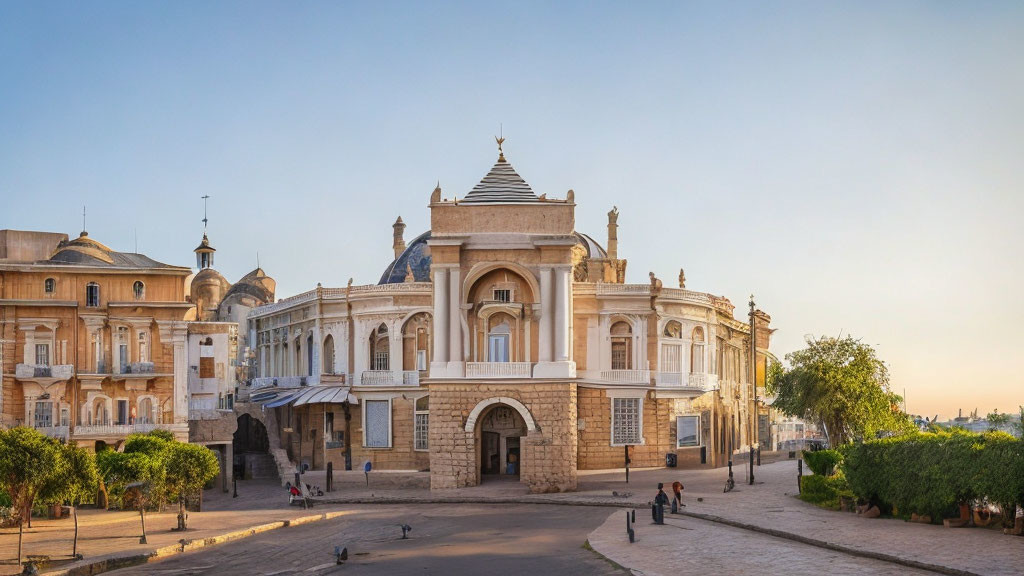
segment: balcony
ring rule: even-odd
[[[119,424],[97,425],[79,425],[74,428],[74,437],[78,438],[83,437],[91,438],[94,437],[121,437],[136,433],[147,433],[157,429],[171,429],[169,424],[140,423],[135,424]]]
[[[651,381],[651,370],[601,370],[601,380],[613,383],[649,385]]]
[[[24,364],[17,364],[15,368],[15,376],[17,379],[28,380],[49,379],[58,380],[66,380],[72,377],[74,370],[73,365],[52,365]]]
[[[719,388],[719,384],[717,376],[713,374],[697,373],[691,373],[687,375],[687,387],[700,389],[706,391],[711,391]]]
[[[151,376],[156,373],[154,363],[150,362],[138,362],[127,364],[121,367],[120,375],[130,375]]]
[[[48,426],[46,427],[36,427],[35,430],[49,437],[63,440],[67,440],[69,437],[69,426]]]
[[[530,378],[532,375],[532,364],[528,362],[466,362],[466,378]]]
[[[408,371],[396,372],[385,370],[368,370],[361,373],[360,384],[364,386],[419,386],[419,371]]]
[[[254,378],[250,387],[252,389],[258,389],[268,387],[273,387],[290,388],[304,386],[314,386],[319,385],[320,381],[319,376],[278,376],[274,377],[266,377]]]
[[[657,372],[655,376],[657,388],[662,388],[689,391],[697,391],[702,393],[708,390],[708,378],[713,376],[705,374],[688,374],[676,372]]]

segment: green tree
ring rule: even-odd
[[[767,383],[768,393],[777,395],[773,407],[788,415],[799,417],[821,424],[830,444],[835,447],[858,438],[866,439],[875,437],[880,431],[903,432],[912,429],[911,421],[899,408],[902,398],[890,390],[888,368],[871,347],[848,336],[844,338],[823,337],[807,341],[808,348],[787,354],[788,370],[778,366],[770,366]]]
[[[204,485],[219,474],[219,464],[215,456],[208,448],[199,445],[174,442],[167,445],[166,472],[166,483],[169,496],[177,499],[179,505],[178,524],[178,530],[186,530],[187,516],[185,512],[185,498],[201,490]]]
[[[99,481],[94,456],[87,451],[72,444],[59,444],[57,464],[53,474],[49,474],[49,480],[38,496],[39,500],[47,504],[56,505],[67,503],[71,505],[74,522],[74,532],[72,556],[77,556],[78,520],[77,512],[79,504],[95,495]]]
[[[16,427],[8,430],[0,430],[0,489],[6,491],[12,502],[14,519],[19,525],[27,520],[31,527],[31,511],[34,503],[41,493],[46,496],[55,489],[54,479],[59,478],[63,471],[63,463],[60,457],[60,447],[56,441],[31,428],[23,427]]]
[[[1013,424],[1011,422],[1012,416],[1009,414],[1000,414],[998,409],[994,409],[992,413],[990,413],[985,417],[989,425],[989,431],[996,431]]]

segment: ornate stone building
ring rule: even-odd
[[[184,319],[191,306],[185,299],[185,281],[191,270],[159,263],[141,254],[114,251],[83,233],[76,239],[57,233],[2,230],[0,234],[0,385],[0,412],[3,426],[26,425],[91,448],[119,444],[128,433],[166,428],[183,440],[187,439],[186,326]]]
[[[662,466],[670,452],[685,466],[721,466],[735,450],[756,442],[754,372],[762,383],[771,332],[768,315],[756,311],[756,348],[750,345],[750,324],[735,319],[729,299],[686,288],[681,270],[678,288],[664,286],[653,274],[642,284],[625,284],[626,262],[617,254],[618,209],[609,212],[607,250],[576,228],[574,191],[557,198],[536,194],[502,154],[477,186],[460,198],[444,198],[439,186],[430,196],[431,229],[406,245],[401,217],[395,223],[392,236],[394,258],[376,285],[316,289],[254,310],[249,314],[249,340],[254,343],[256,377],[247,391],[251,401],[262,405],[271,432],[294,462],[315,468],[359,465],[368,459],[377,468],[429,470],[433,489],[473,486],[493,475],[515,475],[534,492],[575,490],[578,469],[622,468],[628,455],[633,466]]]

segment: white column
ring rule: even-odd
[[[403,339],[401,320],[396,320],[389,332],[389,361],[395,384],[401,384],[404,360]]]
[[[449,317],[448,305],[449,301],[448,290],[448,269],[439,267],[433,269],[434,299],[433,330],[434,342],[434,356],[431,362],[447,364],[449,357],[448,351],[449,341],[449,335],[448,331]],[[438,375],[445,373],[443,367]],[[436,370],[432,367],[432,374]]]
[[[569,318],[570,296],[569,292],[570,270],[566,267],[555,270],[555,289],[554,338],[554,362],[569,362],[569,332],[570,322]]]
[[[552,361],[552,322],[553,310],[552,269],[543,267],[540,271],[540,290],[541,314],[539,326],[538,360],[541,362],[548,362]]]
[[[462,342],[461,301],[461,274],[459,268],[450,268],[449,273],[448,285],[449,297],[449,321],[448,325],[449,333],[449,362],[461,363],[465,361]]]
[[[343,321],[338,324],[338,328],[334,331],[335,341],[335,352],[336,372],[347,375],[351,373],[350,367],[349,350],[349,326],[347,321]]]

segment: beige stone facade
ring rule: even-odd
[[[729,299],[686,288],[681,270],[678,287],[668,287],[651,273],[641,284],[625,283],[626,263],[617,252],[619,210],[608,212],[607,249],[576,228],[576,193],[536,195],[502,155],[475,189],[458,198],[445,198],[440,186],[430,195],[431,230],[406,243],[402,219],[396,220],[390,239],[396,255],[378,284],[316,289],[251,311],[248,336],[254,344],[256,375],[245,389],[250,398],[275,413],[281,437],[295,463],[359,467],[368,460],[375,468],[430,469],[433,489],[470,487],[497,475],[515,476],[533,492],[575,490],[577,470],[621,468],[629,457],[632,466],[661,466],[672,453],[682,466],[722,466],[735,450],[759,443],[755,413],[764,411],[754,381],[762,383],[770,342],[769,316],[757,311],[756,347],[751,347],[749,319],[737,320]]]

